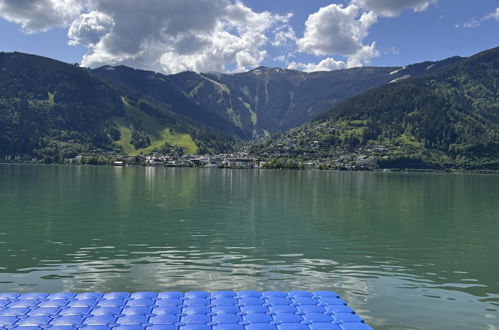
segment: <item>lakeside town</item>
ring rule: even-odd
[[[443,164],[426,163],[420,158],[411,158],[410,154],[416,154],[418,150],[413,145],[405,143],[385,145],[380,144],[360,143],[360,138],[355,135],[347,135],[343,139],[337,138],[342,134],[342,129],[335,127],[330,127],[320,124],[315,124],[314,130],[300,131],[296,134],[286,134],[270,139],[258,141],[244,145],[237,152],[214,154],[187,154],[183,148],[171,146],[164,151],[156,150],[150,153],[127,156],[114,152],[105,152],[96,150],[69,158],[46,159],[20,154],[3,156],[0,162],[10,163],[87,165],[130,166],[180,167],[193,168],[263,169],[320,170],[360,171],[386,170],[437,171],[455,171],[489,173],[497,173],[496,168],[472,168],[447,166]]]
[[[277,151],[261,156],[256,156],[246,152],[241,152],[221,154],[189,155],[173,155],[156,153],[147,155],[127,156],[122,157],[99,155],[81,155],[64,159],[59,163],[75,165],[102,165],[125,166],[133,165],[142,166],[175,167],[208,168],[256,169],[326,169],[349,170],[376,170],[379,155],[373,155],[373,149],[367,149],[365,154],[344,153],[339,155],[314,159],[299,160],[293,157],[284,150]],[[25,155],[7,155],[1,161],[5,163],[22,163],[41,164],[44,160]],[[377,148],[378,153],[383,149]]]

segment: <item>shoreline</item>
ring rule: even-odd
[[[16,165],[47,166],[72,166],[101,167],[111,167],[115,168],[132,167],[165,168],[215,169],[220,170],[258,170],[281,171],[295,171],[342,172],[359,172],[392,173],[423,173],[446,174],[484,174],[499,175],[499,170],[473,169],[475,170],[455,169],[450,168],[444,169],[428,169],[406,168],[394,168],[352,169],[324,168],[257,168],[229,167],[212,167],[206,166],[202,167],[190,166],[167,166],[157,165],[135,164],[118,165],[108,164],[82,164],[60,163],[44,163],[22,162],[0,162],[0,165]]]

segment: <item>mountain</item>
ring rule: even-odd
[[[438,62],[426,62],[405,67],[366,67],[332,71],[307,73],[299,71],[276,68],[259,67],[248,72],[232,74],[184,72],[172,75],[165,75],[148,71],[137,70],[123,66],[106,66],[93,70],[92,73],[108,80],[139,92],[169,105],[172,111],[213,128],[238,136],[243,139],[264,137],[298,126],[325,112],[346,99],[365,91],[391,82],[432,72],[460,60],[459,56]]]
[[[402,70],[418,76],[396,80],[384,86],[370,90],[347,100],[304,126],[292,130],[274,139],[252,145],[250,150],[256,154],[274,157],[282,156],[309,159],[327,159],[336,164],[376,158],[380,166],[387,167],[443,168],[447,167],[499,169],[499,47],[468,58],[451,58],[437,68],[428,63],[408,67]],[[430,69],[422,73],[424,66]]]
[[[300,71],[262,67],[246,72],[232,74],[187,72],[167,75],[120,66],[106,66],[92,70],[38,56],[19,53],[0,53],[0,155],[26,154],[42,158],[49,162],[73,157],[78,154],[134,155],[161,151],[171,153],[218,153],[233,150],[237,141],[272,136],[293,128],[277,138],[251,144],[249,150],[264,157],[290,157],[308,159],[319,158],[354,162],[357,156],[376,161],[384,166],[444,167],[448,166],[477,167],[494,167],[498,157],[498,48],[468,58],[454,57],[442,61],[418,63],[404,67],[365,67],[326,72],[305,73]]]
[[[189,153],[204,152],[218,152],[230,150],[235,142],[232,138],[178,115],[171,110],[170,106],[131,90],[111,84],[83,69],[76,66],[42,57],[19,53],[0,53],[0,155],[26,154],[42,158],[50,162],[72,157],[80,153],[101,153],[133,155],[150,152],[155,149],[170,150]]]
[[[194,100],[177,88],[177,87],[169,77],[156,72],[140,70],[124,66],[104,66],[91,71],[92,74],[103,78],[114,84],[117,84],[140,93],[148,96],[169,106],[172,111],[180,115],[220,131],[225,132],[230,135],[235,135],[244,138],[248,137],[241,129],[225,118],[197,104]]]

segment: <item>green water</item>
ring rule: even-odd
[[[376,173],[346,173],[340,172],[141,168],[0,165],[0,292],[216,290],[335,290],[369,323],[378,329],[499,329],[499,175]]]

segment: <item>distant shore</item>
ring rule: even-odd
[[[202,166],[168,166],[158,165],[136,164],[125,164],[121,165],[109,164],[71,163],[64,162],[56,163],[49,163],[25,161],[14,161],[10,162],[0,161],[0,165],[29,165],[36,166],[43,165],[47,166],[54,165],[79,166],[120,167],[144,167],[167,168],[181,168],[204,169],[218,169],[241,170],[262,170],[285,171],[324,171],[347,172],[360,172],[405,173],[429,173],[468,174],[499,174],[499,170],[481,169],[457,169],[453,168],[437,169],[401,168],[354,168],[350,169],[340,168],[277,168],[255,167],[224,167]]]

